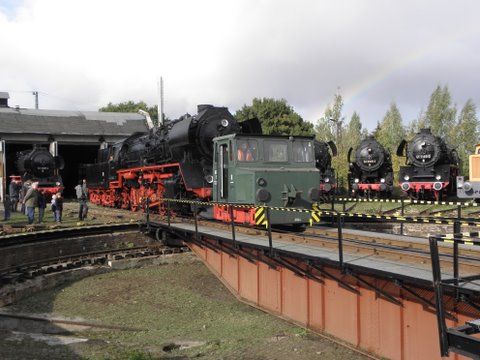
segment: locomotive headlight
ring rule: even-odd
[[[439,181],[440,179],[441,181],[442,176],[441,175],[437,175],[436,174],[435,179]]]
[[[382,184],[385,183],[385,179],[383,178],[381,178],[380,181]]]
[[[405,175],[404,178],[405,181],[409,181],[410,179],[409,175]]]
[[[468,192],[469,191],[472,189],[472,184],[469,182],[465,182],[463,185],[463,187],[464,191]]]
[[[225,128],[229,125],[229,121],[226,119],[222,119],[221,122],[221,126]]]
[[[325,183],[329,183],[330,181],[330,180],[327,176],[324,180]]]
[[[359,179],[357,178],[355,178],[354,181],[355,183],[359,183]]]
[[[257,184],[260,186],[266,186],[267,182],[264,178],[258,178],[257,180]]]
[[[205,178],[206,182],[209,184],[213,183],[214,178],[213,177],[212,175],[207,175]]]

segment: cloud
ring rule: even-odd
[[[256,97],[285,98],[306,120],[317,121],[339,87],[345,99],[345,114],[348,119],[355,110],[359,113],[364,124],[371,130],[384,115],[392,101],[396,101],[405,121],[411,120],[428,102],[429,95],[438,83],[448,85],[455,100],[461,105],[470,96],[478,103],[478,53],[479,41],[476,15],[480,7],[475,1],[463,1],[453,4],[447,1],[408,1],[393,3],[376,0],[355,1],[279,0],[235,0],[121,1],[27,0],[14,7],[13,2],[0,2],[0,33],[6,34],[2,46],[4,55],[0,58],[0,91],[11,91],[11,105],[33,106],[32,90],[40,90],[40,107],[93,110],[108,103],[129,100],[143,100],[153,105],[157,100],[157,83],[159,76],[164,76],[166,112],[169,117],[176,117],[186,112],[194,113],[197,103],[211,103],[230,107],[233,112]]]

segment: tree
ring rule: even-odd
[[[452,139],[454,144],[457,144],[457,151],[461,160],[461,165],[460,174],[467,175],[469,171],[469,155],[473,153],[475,145],[479,143],[479,136],[477,129],[479,125],[479,121],[476,112],[476,107],[472,99],[468,99],[461,111],[455,131],[455,139]]]
[[[354,112],[351,117],[350,121],[346,130],[346,139],[345,144],[348,148],[352,147],[354,150],[358,147],[361,141],[364,134],[362,134],[362,124],[359,116],[357,112]]]
[[[343,102],[343,97],[338,93],[334,95],[333,105],[329,103],[323,115],[317,122],[315,129],[316,138],[320,140],[327,141],[333,140],[337,146],[338,152],[337,156],[333,158],[332,167],[335,168],[337,176],[337,181],[340,188],[346,187],[347,183],[348,165],[346,160],[347,158],[348,144],[345,144],[344,138],[344,133],[346,130],[344,126],[344,117],[342,116]]]
[[[427,110],[424,115],[419,124],[422,127],[429,127],[434,135],[444,137],[448,143],[454,135],[455,119],[457,110],[455,105],[452,105],[451,96],[447,86],[441,87],[439,84],[431,95],[429,104]]]
[[[260,120],[264,134],[281,135],[313,135],[313,124],[310,123],[303,120],[301,116],[295,112],[291,106],[283,99],[278,100],[270,98],[254,98],[251,105],[245,105],[234,114],[238,121],[244,121],[255,117]]]
[[[136,103],[130,100],[131,101],[126,101],[121,103],[115,104],[109,102],[108,105],[99,109],[100,112],[115,112],[134,113],[138,113],[139,109],[148,112],[154,124],[157,125],[158,123],[158,110],[157,106],[149,107],[145,102],[141,101]]]
[[[396,104],[392,102],[389,109],[382,120],[379,124],[376,131],[375,137],[378,142],[384,146],[384,147],[391,155],[394,174],[398,173],[402,160],[402,159],[396,156],[397,147],[406,136],[406,131],[403,125],[401,115]]]
[[[341,138],[344,119],[341,114],[343,107],[343,97],[338,93],[334,95],[334,100],[333,105],[328,104],[327,108],[324,113],[324,116],[318,120],[315,126],[315,130],[316,138],[320,140],[327,141],[334,140],[332,141],[338,142],[339,138]]]

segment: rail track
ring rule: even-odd
[[[5,285],[26,281],[40,275],[67,270],[89,265],[106,265],[110,261],[129,258],[135,258],[168,254],[186,251],[186,248],[171,248],[147,236],[138,236],[140,228],[138,224],[121,224],[99,225],[80,228],[68,228],[5,236],[0,238],[0,288]]]
[[[427,233],[424,238],[381,233],[377,232],[347,229],[342,228],[342,243],[343,251],[347,253],[360,254],[367,256],[377,256],[394,261],[401,261],[407,264],[424,265],[426,269],[430,270],[430,252]],[[316,246],[331,249],[338,249],[339,244],[338,237],[338,228],[327,226],[315,227],[306,227],[304,232],[280,230],[272,231],[272,242],[279,241]],[[460,246],[460,253],[458,257],[461,273],[479,273],[480,255],[480,247],[466,246]],[[452,268],[454,261],[451,246],[440,244],[441,263],[446,269]],[[235,232],[252,235],[267,236],[267,231],[262,229],[236,225]],[[231,225],[207,220],[199,220],[198,225],[207,226],[224,230],[231,231]],[[183,218],[179,221],[193,223],[193,220]]]

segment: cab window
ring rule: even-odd
[[[243,161],[247,162],[256,161],[258,158],[258,147],[257,142],[256,140],[248,139],[239,139],[237,142],[237,160],[239,161]]]
[[[265,141],[264,143],[265,161],[270,162],[288,162],[288,145],[287,141],[276,140],[272,141]]]
[[[303,163],[310,162],[313,160],[313,145],[311,141],[303,140],[299,141],[297,141],[293,142],[293,158],[295,162],[299,162]]]

